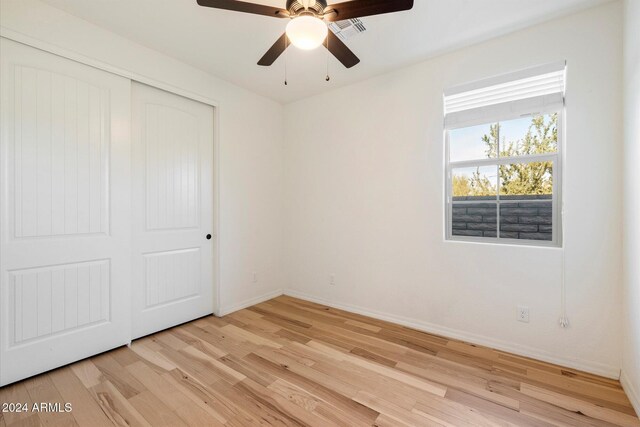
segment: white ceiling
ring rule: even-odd
[[[257,61],[284,31],[287,20],[201,7],[196,4],[196,0],[44,0],[45,2],[111,31],[248,89],[284,103],[300,99],[329,89],[359,81],[390,70],[414,63],[432,56],[602,3],[608,0],[416,0],[412,11],[362,18],[368,31],[348,40],[347,45],[361,58],[361,63],[348,71],[331,56],[329,62],[331,81],[325,82],[327,54],[324,48],[306,52],[290,47],[287,54],[288,86],[284,86],[284,56],[280,57],[272,67],[256,66]],[[286,0],[255,0],[253,2],[283,7]]]

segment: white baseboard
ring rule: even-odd
[[[283,289],[279,289],[256,297],[248,299],[232,305],[225,307],[221,307],[219,313],[216,313],[217,316],[224,316],[243,309],[263,302],[277,297],[283,295]]]
[[[335,308],[390,322],[425,332],[484,346],[499,350],[566,367],[614,379],[620,379],[620,368],[596,362],[573,358],[559,357],[543,350],[511,343],[476,334],[425,322],[419,320],[372,310],[362,307],[334,302],[305,293],[285,288],[284,294],[293,297],[329,306]]]
[[[624,370],[622,370],[620,378],[621,383],[623,388],[636,412],[636,414],[640,415],[640,392],[636,389]]]

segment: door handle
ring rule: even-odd
[[[211,234],[207,234],[206,237],[207,240],[209,240],[213,237],[212,236]]]

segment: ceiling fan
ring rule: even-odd
[[[328,5],[326,0],[287,0],[285,9],[242,1],[230,0],[196,0],[200,6],[236,11],[273,17],[290,19],[285,32],[273,45],[257,63],[262,66],[270,66],[287,49],[289,42],[300,49],[310,50],[318,47],[326,42],[325,47],[347,68],[351,68],[360,62],[359,58],[331,31],[327,27],[327,22],[331,22],[408,10],[413,7],[413,0],[354,0]]]

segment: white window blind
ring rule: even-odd
[[[446,90],[444,94],[445,126],[448,129],[489,122],[498,118],[502,119],[531,114],[538,114],[560,109],[564,104],[565,72],[566,65],[564,61],[557,63],[549,64],[458,86]]]

